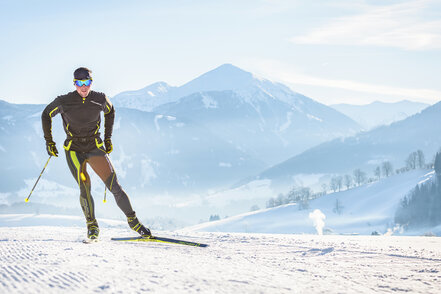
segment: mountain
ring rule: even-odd
[[[230,64],[224,64],[217,68],[204,74],[193,80],[179,87],[173,87],[164,82],[158,82],[136,91],[126,91],[116,95],[112,99],[113,105],[120,107],[132,108],[147,111],[151,111],[156,107],[163,104],[176,101],[180,98],[197,92],[230,90],[245,89],[254,84],[255,79],[253,75],[238,68]]]
[[[437,135],[441,132],[441,101],[408,118],[390,125],[376,128],[370,131],[360,133],[354,136],[338,139],[323,143],[270,168],[260,174],[255,178],[271,180],[273,185],[292,185],[294,177],[302,175],[313,175],[352,174],[353,170],[359,168],[372,175],[374,169],[385,161],[390,161],[395,169],[405,166],[405,161],[411,152],[422,150],[425,156],[426,162],[432,161],[435,154],[441,148],[441,137]]]
[[[263,161],[269,166],[322,142],[338,137],[346,136],[358,132],[361,128],[354,121],[334,110],[307,97],[292,91],[287,87],[281,84],[258,78],[249,73],[231,65],[223,65],[209,72],[186,84],[180,88],[180,94],[194,92],[175,101],[161,105],[154,108],[154,112],[186,119],[208,128],[213,133],[246,153]]]
[[[359,105],[341,104],[329,105],[333,108],[351,118],[362,126],[366,130],[368,130],[381,125],[388,125],[394,122],[404,119],[421,111],[429,106],[429,104],[414,102],[405,100],[393,103],[387,103],[378,101],[365,105]]]
[[[227,142],[214,135],[205,127],[174,117],[120,107],[117,111],[113,137],[114,151],[110,156],[118,171],[119,177],[126,185],[148,190],[149,194],[167,191],[198,191],[222,186],[230,183],[239,177],[245,177],[251,172],[264,168],[263,162],[246,154]],[[0,192],[9,192],[23,187],[25,179],[37,177],[47,158],[41,126],[41,115],[44,105],[17,105],[1,101],[0,120],[0,165],[0,175],[3,184],[0,188]],[[61,156],[52,159],[44,178],[58,183],[73,184],[73,179],[67,167],[61,145],[65,138],[60,116],[53,118],[53,134]],[[17,156],[7,156],[15,153]]]
[[[380,234],[397,233],[394,223],[395,212],[404,196],[419,183],[431,180],[434,176],[433,170],[416,170],[389,177],[376,182],[340,192],[328,194],[309,202],[309,208],[302,210],[295,204],[288,204],[272,208],[255,211],[219,220],[196,225],[185,230],[192,231],[217,232],[279,233],[290,234],[313,234],[317,232],[317,228],[314,222],[314,216],[319,215],[323,224],[320,229],[329,234],[349,234],[353,233],[369,235],[373,232],[379,232]],[[431,229],[426,228],[419,232],[413,232],[421,234]],[[441,225],[436,231],[441,235]],[[337,201],[339,209],[335,210]],[[313,212],[318,209],[319,213]]]
[[[13,187],[17,188],[22,186],[24,182],[23,180],[34,175],[34,171],[34,167],[40,165],[40,170],[36,174],[40,172],[43,166],[45,159],[41,158],[41,163],[35,163],[39,160],[36,157],[37,154],[46,154],[41,123],[41,113],[44,108],[44,105],[11,104],[4,101],[0,100],[0,175],[2,184],[0,188],[0,193],[8,191]],[[35,142],[41,142],[37,146]]]
[[[157,113],[187,119],[205,127],[218,136],[248,154],[263,161],[269,165],[279,162],[294,154],[304,151],[310,147],[333,138],[353,133],[358,129],[357,125],[345,117],[331,110],[325,109],[320,105],[304,99],[303,108],[295,108],[285,102],[275,99],[261,91],[256,91],[254,95],[246,96],[234,91],[211,91],[209,92],[199,92],[183,98],[176,102],[158,106],[153,110]]]
[[[169,95],[176,88],[171,86],[164,82],[157,82],[142,89],[133,91],[126,91],[119,94],[113,97],[112,101],[115,107],[122,107],[135,109],[149,111],[158,105],[169,102],[174,101]]]
[[[120,107],[132,108],[140,110],[151,111],[156,107],[163,104],[176,101],[180,98],[197,92],[216,91],[233,90],[246,89],[255,85],[257,80],[251,73],[242,70],[230,64],[224,64],[215,69],[203,74],[195,79],[179,87],[173,87],[164,82],[158,82],[136,91],[126,91],[116,95],[111,99],[114,105]],[[281,84],[281,93],[284,97],[284,92],[292,92],[286,87]],[[262,84],[272,85],[270,81],[262,80]]]

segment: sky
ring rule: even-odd
[[[110,98],[123,91],[140,89],[160,80],[174,86],[180,86],[206,72],[226,63],[230,63],[263,78],[283,83],[293,90],[327,105],[342,103],[355,104],[367,104],[374,101],[395,102],[403,99],[433,104],[441,99],[441,0],[332,0],[301,1],[297,0],[198,0],[126,1],[100,0],[84,2],[45,0],[38,1],[24,0],[10,1],[0,0],[0,40],[0,99],[13,103],[47,104],[57,96],[73,90],[72,73],[77,67],[85,66],[93,70],[94,90],[105,92]]]

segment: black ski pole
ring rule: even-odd
[[[31,191],[29,195],[25,200],[25,202],[29,202],[29,199],[35,188],[42,175],[45,170],[45,169],[47,166],[52,156],[49,156],[49,157],[45,165],[38,178]]]

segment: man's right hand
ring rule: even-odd
[[[49,141],[50,142],[46,142],[46,148],[49,156],[53,156],[58,157],[58,150],[57,150],[55,142]]]

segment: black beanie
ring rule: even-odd
[[[74,71],[74,79],[79,80],[83,80],[92,79],[91,75],[92,71],[87,68],[83,67],[80,67]]]

